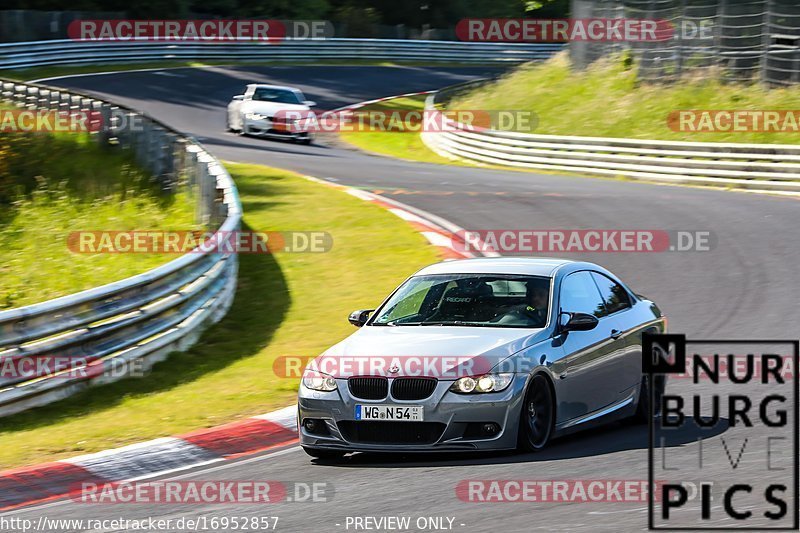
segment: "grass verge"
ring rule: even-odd
[[[435,249],[400,219],[381,208],[342,192],[287,172],[254,165],[229,164],[229,168],[239,188],[244,209],[246,225],[255,230],[322,230],[331,233],[334,243],[331,252],[312,254],[241,255],[238,289],[231,310],[221,322],[210,328],[191,350],[173,354],[168,360],[155,366],[149,376],[94,388],[60,402],[3,419],[0,429],[0,469],[63,458],[231,421],[287,405],[296,395],[297,379],[278,379],[271,366],[277,357],[287,355],[316,355],[354,330],[345,318],[352,309],[373,307],[396,285],[415,270],[438,259]]]
[[[758,83],[746,84],[725,82],[722,78],[704,77],[688,77],[675,84],[651,84],[638,82],[635,68],[620,57],[597,62],[584,72],[571,71],[566,55],[560,54],[547,62],[523,65],[495,82],[478,88],[452,101],[448,107],[453,109],[520,110],[535,112],[538,116],[537,134],[574,135],[710,142],[730,142],[796,144],[800,139],[797,133],[722,132],[708,133],[674,131],[668,124],[668,116],[675,110],[796,110],[800,104],[800,86],[785,88],[769,88]]]
[[[339,138],[349,144],[366,151],[407,160],[430,163],[464,165],[466,164],[443,157],[429,149],[422,140],[419,132],[390,125],[385,131],[361,131],[356,128],[349,128],[353,131],[339,131]],[[426,94],[408,97],[401,97],[371,104],[359,109],[359,112],[366,112],[381,111],[387,113],[398,111],[423,111]]]
[[[0,139],[0,281],[0,310],[40,302],[139,274],[175,258],[168,254],[79,254],[70,252],[67,246],[68,234],[76,231],[161,229],[166,230],[195,230],[193,201],[186,192],[162,196],[152,185],[148,176],[133,164],[129,154],[101,149],[89,137],[69,134],[9,136]]]

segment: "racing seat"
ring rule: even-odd
[[[491,297],[493,294],[492,288],[482,281],[479,285],[471,286],[464,284],[448,289],[443,296],[438,309],[431,315],[430,320],[436,321],[437,320],[447,321],[451,320],[472,321],[482,321],[481,314],[482,304],[487,297]]]

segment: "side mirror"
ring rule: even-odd
[[[232,99],[236,101],[240,101],[245,99],[245,96],[243,95],[237,95],[232,98]]]
[[[304,104],[305,105],[309,107],[313,107],[317,105],[317,104],[315,101],[307,100],[303,102]]]
[[[562,312],[562,316],[566,316],[569,318],[564,322],[562,318],[561,329],[562,332],[575,331],[586,331],[594,329],[599,323],[598,318],[590,314],[577,312],[573,313],[566,312]]]
[[[357,310],[352,312],[349,316],[348,321],[355,326],[360,327],[365,325],[370,315],[375,309],[368,309],[366,310]]]

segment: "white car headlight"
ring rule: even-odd
[[[498,392],[507,388],[513,379],[513,373],[500,373],[498,374],[488,374],[477,377],[463,377],[455,381],[450,388],[450,391],[463,394],[479,393]]]
[[[302,381],[304,386],[312,390],[327,392],[333,391],[337,389],[337,384],[335,379],[330,375],[315,371],[306,371],[303,376]]]
[[[265,115],[257,113],[246,113],[245,115],[246,119],[251,120],[263,120],[269,118]]]

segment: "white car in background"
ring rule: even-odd
[[[309,145],[314,139],[313,124],[316,124],[316,117],[311,109],[317,103],[305,99],[302,91],[290,87],[259,84],[248,84],[243,95],[234,96],[227,108],[227,130],[247,135],[290,139]]]

